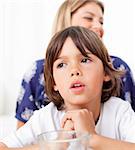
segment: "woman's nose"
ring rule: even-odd
[[[101,23],[97,21],[93,22],[93,23],[91,27],[91,30],[97,34],[98,36],[102,38],[104,32],[103,27]]]
[[[90,29],[94,32],[101,38],[103,37],[103,33],[104,33],[102,29],[103,28],[99,28],[95,27]]]

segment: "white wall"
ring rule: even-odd
[[[13,113],[15,110],[16,99],[18,94],[21,80],[24,73],[29,67],[33,61],[40,58],[44,58],[45,52],[45,48],[50,38],[53,19],[57,10],[59,6],[64,0],[56,0],[58,1],[50,0],[0,0],[0,62],[0,114],[6,114]],[[135,47],[134,43],[135,35],[135,8],[134,0],[130,0],[128,3],[122,0],[102,0],[105,4],[105,24],[104,26],[105,30],[105,34],[104,41],[111,55],[112,54],[118,56],[124,59],[129,65],[132,69],[135,76],[135,65],[133,62],[135,54]]]
[[[49,40],[49,37],[51,33],[51,27],[54,16],[57,9],[61,1],[55,2],[52,0],[46,1],[48,0],[0,0],[0,29],[0,41],[1,45],[0,50],[0,64],[2,69],[0,69],[0,114],[7,113],[12,113],[15,109],[16,99],[19,92],[20,83],[23,75],[25,71],[29,68],[33,61],[40,58],[44,58],[45,54],[45,48]]]
[[[135,77],[135,65],[134,61],[135,53],[135,30],[135,2],[134,0],[130,0],[129,2],[122,0],[103,0],[103,1],[105,4],[105,21],[104,25],[105,31],[104,41],[111,55],[119,56],[119,57],[126,61],[132,70]]]

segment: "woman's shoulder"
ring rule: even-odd
[[[41,59],[39,60],[34,61],[25,73],[24,76],[24,80],[26,78],[27,79],[26,82],[28,79],[28,83],[30,79],[31,80],[33,77],[40,76],[38,75],[43,73],[44,63],[44,59]]]
[[[113,64],[116,69],[123,69],[131,71],[130,70],[130,69],[127,63],[122,59],[116,56],[110,56]]]
[[[36,66],[37,72],[43,72],[44,65],[45,59],[41,59],[37,60],[34,62]]]
[[[44,65],[45,59],[38,59],[40,60],[36,60],[35,63],[38,65]]]

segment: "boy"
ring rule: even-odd
[[[74,130],[82,132],[86,132],[92,135],[89,144],[92,149],[102,149],[106,150],[117,149],[117,150],[126,149],[130,150],[135,149],[135,114],[128,103],[114,96],[118,96],[120,84],[120,76],[124,73],[114,69],[107,51],[104,45],[98,36],[93,32],[81,27],[70,27],[56,34],[52,39],[48,47],[46,55],[45,72],[46,92],[48,97],[51,102],[44,108],[36,112],[26,124],[17,131],[4,139],[2,141],[0,150],[8,150],[7,146],[10,147],[24,147],[21,149],[26,149],[25,145],[29,145],[35,142],[38,135],[45,131],[58,130],[62,128],[65,130]]]

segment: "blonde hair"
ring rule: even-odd
[[[52,33],[53,35],[58,32],[66,28],[71,26],[71,22],[72,16],[79,8],[83,6],[87,3],[96,3],[101,9],[103,14],[104,12],[104,7],[103,3],[97,0],[65,0],[65,1],[60,7],[57,13],[54,21]]]

